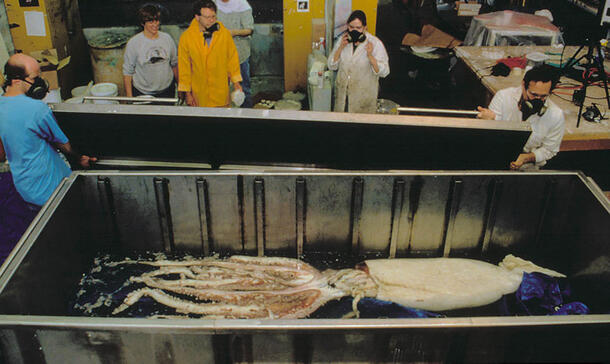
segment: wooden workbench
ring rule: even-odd
[[[454,49],[456,54],[468,67],[472,71],[492,97],[500,89],[520,85],[523,77],[523,72],[512,72],[508,77],[490,76],[491,68],[497,61],[487,57],[492,53],[502,53],[502,58],[510,56],[521,56],[535,51],[543,53],[547,52],[556,53],[562,53],[562,48],[547,46],[513,46],[491,47],[470,47],[465,46]],[[570,101],[572,97],[572,90],[562,90],[556,89],[555,91],[563,93],[558,95],[552,95],[550,99],[564,111],[566,123],[566,129],[560,151],[595,150],[610,150],[610,127],[607,119],[600,123],[590,122],[581,117],[580,126],[576,127],[577,123],[579,107]],[[602,114],[606,111],[610,117],[603,87],[590,86],[586,88],[588,97],[585,101],[585,106],[590,106],[592,102],[597,104]],[[574,46],[566,46],[563,56],[563,63],[575,53],[578,47]],[[550,62],[559,64],[561,55],[551,55]],[[578,83],[562,75],[561,82]],[[605,61],[605,69],[610,71],[610,61]],[[579,56],[586,54],[586,47],[580,52]]]

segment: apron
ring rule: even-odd
[[[340,63],[335,84],[336,88],[334,111],[345,112],[346,102],[348,105],[348,112],[361,113],[376,113],[377,108],[376,104],[379,85],[378,80],[378,76],[374,74],[367,53],[366,46],[369,42],[368,38],[364,42],[358,45],[355,52],[351,43],[343,49],[340,58]]]

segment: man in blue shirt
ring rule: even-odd
[[[76,153],[55,120],[49,107],[39,99],[44,97],[48,90],[46,83],[40,76],[40,68],[35,58],[22,54],[16,54],[10,57],[5,67],[5,93],[0,99],[0,162],[9,161],[14,187],[8,186],[8,191],[16,190],[22,199],[12,199],[9,206],[1,206],[0,230],[6,229],[7,220],[12,230],[16,224],[26,226],[22,231],[12,234],[17,236],[8,236],[0,231],[0,254],[10,251],[41,207],[49,198],[62,179],[68,176],[71,172],[70,166],[62,159],[57,150],[61,150],[69,160],[85,168],[89,167],[90,162],[95,162],[96,158]],[[21,209],[14,204],[20,204],[30,211],[19,214],[13,212]],[[0,264],[6,257],[0,256]],[[6,174],[2,180],[7,181]]]

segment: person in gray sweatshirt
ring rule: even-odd
[[[126,96],[131,97],[143,95],[151,95],[157,97],[166,97],[171,98],[175,97],[175,80],[178,79],[177,58],[177,49],[174,41],[169,34],[159,31],[160,23],[160,9],[154,5],[146,5],[138,10],[138,18],[143,31],[132,37],[127,43],[124,55],[123,71]]]

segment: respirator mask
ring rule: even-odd
[[[354,29],[348,32],[348,42],[355,43],[357,42],[362,43],[366,38],[365,34],[358,31]]]
[[[212,37],[212,36],[214,32],[219,30],[219,26],[218,23],[215,23],[212,25],[203,32],[205,38],[207,38]]]
[[[531,115],[536,114],[542,116],[545,112],[547,108],[544,101],[540,99],[534,99],[530,100],[522,100],[521,105],[522,121],[526,121]]]
[[[25,94],[27,96],[34,99],[41,100],[46,96],[49,90],[49,86],[47,81],[41,77],[39,76],[34,78],[34,82],[30,82],[24,79],[21,80],[31,85],[29,89]]]
[[[26,80],[27,77],[22,73],[25,73],[16,66],[12,66],[7,63],[5,66],[5,81],[2,87],[4,91],[10,86],[13,80],[20,80],[30,85],[30,87],[25,95],[31,98],[40,100],[44,98],[47,94],[49,90],[49,86],[46,80],[39,76],[35,77],[33,83]]]

